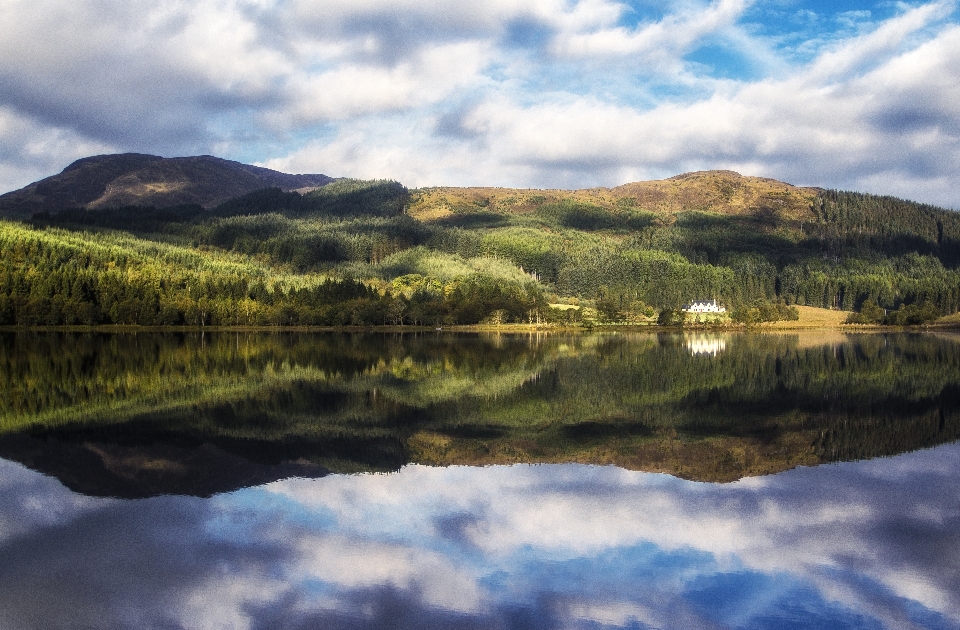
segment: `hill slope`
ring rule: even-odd
[[[292,175],[210,156],[167,158],[150,155],[128,153],[124,154],[94,156],[77,160],[58,174],[31,184],[21,189],[0,196],[0,217],[27,218],[39,212],[55,213],[66,208],[84,207],[89,209],[137,205],[161,207],[189,204],[211,207],[230,199],[257,190],[273,187],[289,190],[322,186],[334,179],[323,174]]]
[[[497,188],[465,188],[443,187],[422,189],[410,209],[411,215],[426,221],[442,219],[453,215],[474,212],[480,209],[493,212],[518,213],[532,212],[544,204],[567,203],[589,204],[607,209],[633,209],[661,215],[673,215],[686,211],[706,211],[733,216],[776,215],[783,219],[806,220],[813,218],[810,208],[820,189],[803,188],[766,178],[744,176],[732,171],[702,171],[682,174],[668,179],[629,183],[613,188],[596,188],[571,191]]]

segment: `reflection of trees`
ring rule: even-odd
[[[727,479],[820,462],[891,454],[960,438],[960,345],[928,336],[861,335],[831,345],[801,344],[795,335],[742,335],[729,337],[725,352],[714,356],[689,356],[680,336],[611,337],[594,351],[558,359],[547,372],[506,399],[467,404],[452,402],[445,416],[459,418],[459,427],[485,427],[485,437],[473,438],[444,426],[431,427],[416,438],[417,454],[430,461],[585,461],[667,471],[698,478]]]
[[[723,337],[724,351],[715,355],[691,355],[681,335],[595,335],[591,336],[315,334],[19,334],[0,335],[0,433],[24,432],[105,442],[149,443],[210,444],[244,457],[275,462],[309,460],[335,470],[393,469],[409,460],[437,464],[530,461],[581,461],[657,470],[703,479],[730,479],[824,461],[886,455],[959,438],[960,428],[960,346],[956,339],[923,335],[859,335],[819,341],[792,335],[738,335]]]
[[[323,418],[344,414],[357,417],[356,405],[329,405],[323,400],[380,397],[400,405],[420,405],[450,397],[504,394],[535,374],[542,354],[518,338],[507,345],[495,339],[425,335],[414,341],[400,336],[325,334],[158,334],[106,335],[49,333],[0,335],[5,361],[0,364],[0,430],[14,430],[34,424],[56,424],[82,421],[100,423],[122,422],[135,415],[196,406],[250,406],[285,419],[277,421],[284,426],[301,406],[315,423],[318,415]],[[259,421],[260,430],[271,432],[271,425]]]

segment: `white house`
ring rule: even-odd
[[[692,313],[723,313],[727,311],[724,306],[718,304],[715,299],[708,301],[704,300],[694,301],[689,304],[685,305],[682,309],[683,312]]]

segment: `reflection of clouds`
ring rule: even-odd
[[[110,502],[99,509],[83,512],[56,524],[35,528],[0,547],[0,628],[45,628],[88,627],[92,628],[177,627],[182,624],[179,617],[189,620],[190,627],[202,627],[213,615],[238,616],[244,602],[270,596],[270,568],[285,560],[283,549],[248,541],[241,546],[211,540],[202,534],[203,523],[210,516],[201,500],[162,497],[156,500],[132,502]]]
[[[72,517],[78,512],[108,503],[109,500],[91,498],[75,494],[66,489],[56,479],[37,474],[18,464],[0,458],[0,539],[0,543],[38,527],[42,527]]]
[[[633,621],[638,621],[649,626],[658,626],[658,616],[656,612],[647,607],[635,605],[630,603],[620,602],[599,605],[591,602],[571,605],[569,612],[577,618],[603,624],[617,626],[625,626]]]
[[[182,593],[171,593],[174,597],[165,613],[182,628],[247,628],[250,621],[249,608],[266,605],[286,596],[289,590],[287,584],[263,572],[252,571],[243,575],[213,570],[193,588]],[[147,616],[139,627],[152,627],[154,620]]]
[[[349,590],[389,587],[394,589],[417,592],[421,601],[426,605],[453,611],[470,612],[479,610],[481,595],[477,585],[477,575],[464,571],[451,563],[448,557],[422,549],[376,541],[360,541],[348,536],[327,536],[315,537],[308,534],[299,536],[295,544],[297,560],[286,568],[289,576],[306,580],[319,580]]]
[[[722,486],[694,484],[663,476],[633,473],[614,468],[536,466],[474,470],[468,479],[463,470],[409,468],[379,484],[378,492],[395,485],[389,493],[408,502],[400,521],[348,516],[367,531],[386,527],[392,535],[406,537],[428,527],[429,515],[437,516],[438,506],[454,506],[460,514],[472,504],[483,506],[485,516],[465,528],[470,544],[507,563],[520,550],[536,549],[540,557],[558,561],[648,542],[667,552],[694,549],[709,553],[720,572],[732,562],[766,574],[787,574],[819,588],[823,597],[842,601],[902,627],[910,622],[897,596],[960,620],[960,576],[952,560],[960,550],[960,539],[950,534],[947,523],[958,524],[957,497],[944,492],[953,486],[948,479],[958,472],[957,447],[870,462],[806,469]],[[330,496],[363,494],[358,488],[372,481],[369,477],[338,478],[322,490]],[[293,481],[276,484],[270,488],[296,496],[306,482]],[[899,477],[888,472],[889,465],[898,469]],[[408,471],[411,483],[400,488]]]
[[[705,628],[801,626],[911,628],[960,626],[960,502],[954,482],[960,472],[960,444],[888,459],[808,468],[724,485],[687,482],[667,476],[596,466],[408,467],[393,475],[332,476],[317,480],[293,479],[206,500],[166,497],[132,502],[78,500],[55,482],[2,462],[0,523],[25,522],[0,538],[0,628],[92,625],[97,627],[354,628],[624,627]],[[79,502],[44,520],[29,505],[53,505]]]

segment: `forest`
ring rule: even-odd
[[[526,194],[521,204],[480,196],[468,202],[447,201],[443,212],[425,211],[423,200],[437,191],[411,190],[395,181],[341,179],[302,194],[268,187],[207,209],[196,204],[168,207],[72,208],[36,214],[28,221],[0,220],[0,325],[283,326],[339,326],[552,323],[575,325],[660,323],[683,325],[678,309],[693,299],[717,299],[741,323],[790,318],[793,304],[851,311],[853,323],[919,324],[960,310],[960,217],[953,211],[890,197],[816,189],[793,211],[774,195],[740,213],[705,204],[668,211],[630,196],[588,199],[572,194]]]

